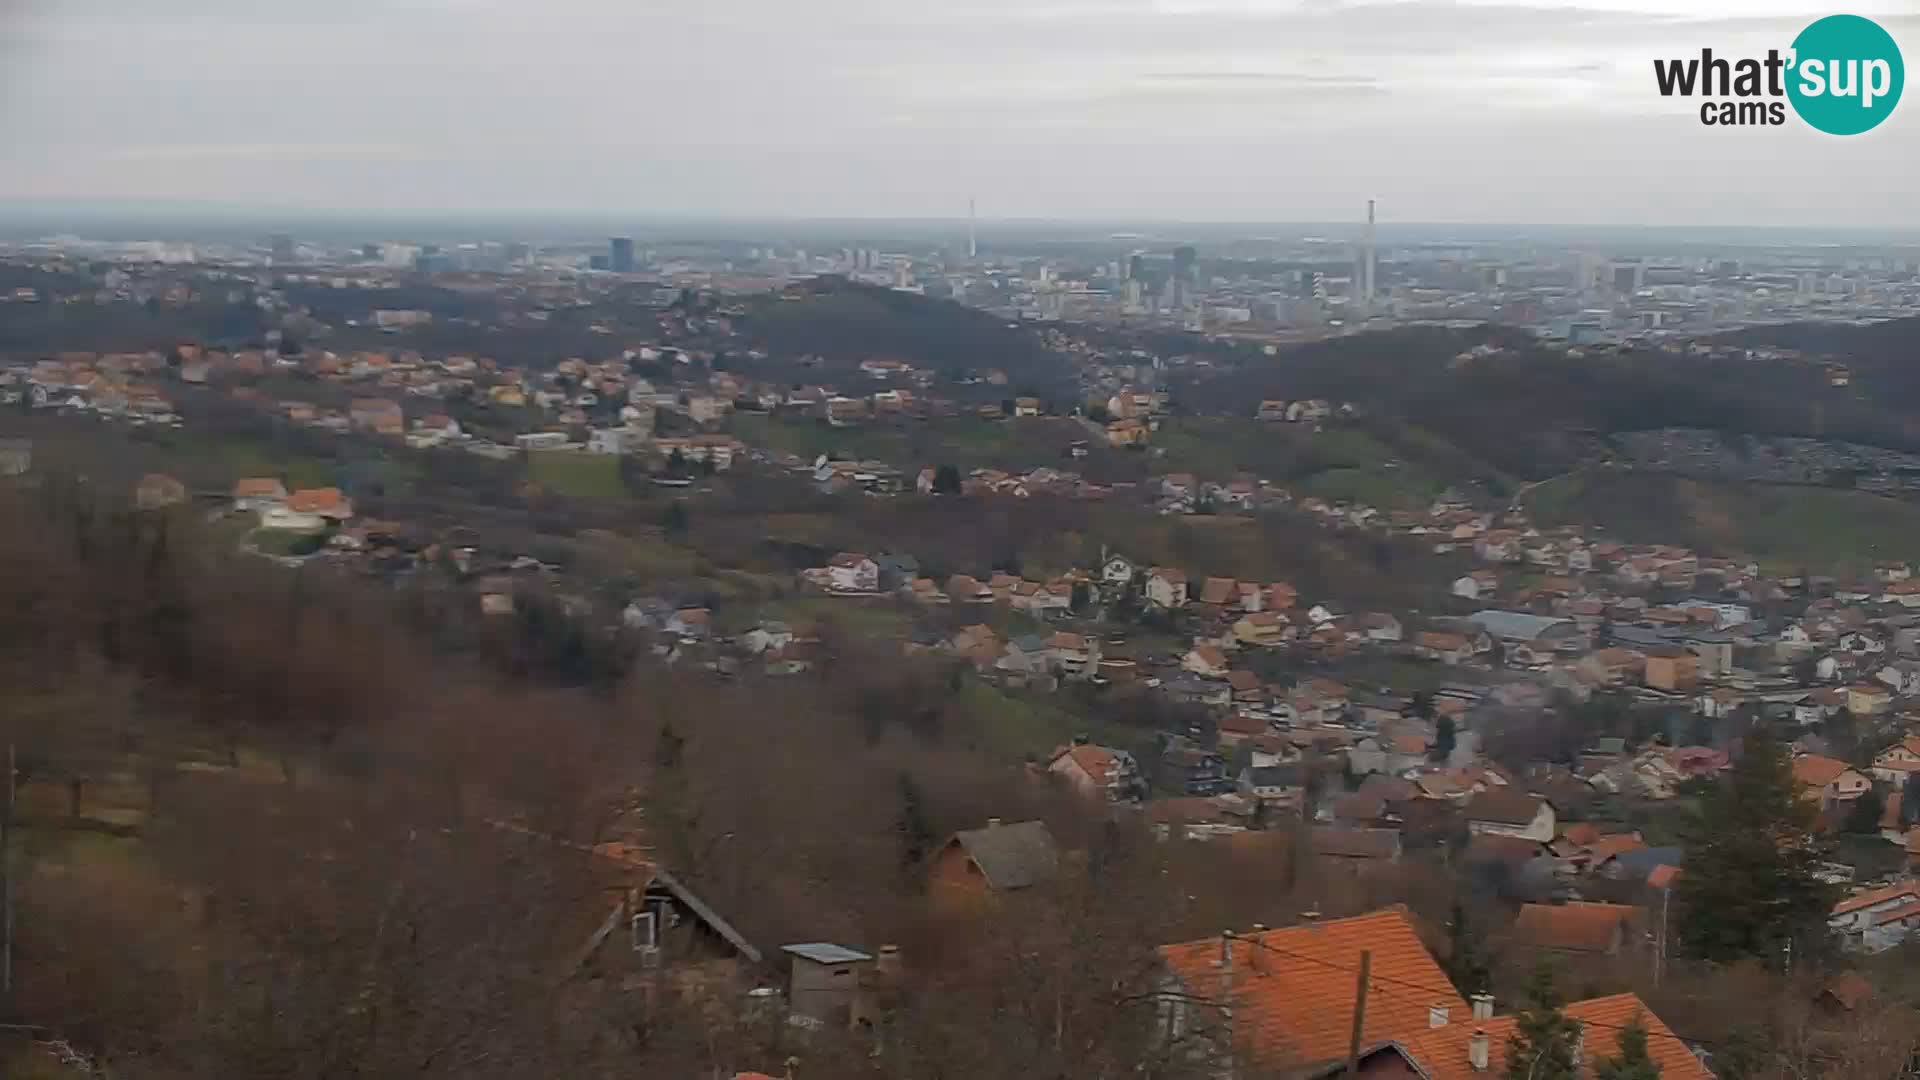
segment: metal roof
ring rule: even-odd
[[[1484,610],[1470,616],[1469,620],[1493,636],[1508,640],[1532,641],[1541,637],[1550,631],[1558,629],[1577,630],[1576,626],[1570,619],[1499,610]]]
[[[872,959],[870,955],[836,944],[821,942],[793,944],[782,946],[782,951],[822,965],[836,965],[868,961]]]

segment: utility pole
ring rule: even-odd
[[[1671,893],[1671,884],[1662,890],[1663,897],[1658,942],[1658,949],[1655,960],[1654,973],[1654,984],[1656,988],[1660,986],[1666,964],[1668,945],[1668,915]]]
[[[1371,950],[1361,952],[1347,1067],[1345,1076],[1357,1078],[1370,976]]]
[[[0,921],[2,925],[0,943],[0,992],[11,1004],[13,943],[14,934],[13,879],[11,852],[11,834],[14,816],[16,789],[16,747],[10,743],[7,750],[6,771],[6,797],[4,810],[0,812]]]

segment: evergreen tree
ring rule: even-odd
[[[1876,835],[1880,830],[1880,822],[1885,810],[1885,799],[1876,788],[1869,788],[1865,793],[1854,801],[1843,824],[1843,830],[1848,833],[1863,835]]]
[[[684,502],[676,500],[667,509],[663,525],[664,530],[667,536],[677,538],[684,536],[687,531],[689,523],[688,514]]]
[[[1085,611],[1092,601],[1092,590],[1088,583],[1081,581],[1074,584],[1071,596],[1071,610],[1077,613]]]
[[[1535,970],[1525,991],[1526,1008],[1516,1016],[1515,1030],[1509,1037],[1507,1048],[1507,1080],[1578,1080],[1580,1072],[1574,1055],[1580,1040],[1581,1023],[1565,1016],[1550,966],[1543,961]]]
[[[1651,1058],[1648,1048],[1648,1032],[1638,1013],[1621,1031],[1618,1038],[1619,1053],[1616,1057],[1596,1059],[1594,1069],[1596,1080],[1658,1080],[1661,1075],[1660,1065]]]
[[[932,494],[959,494],[962,489],[961,478],[957,467],[951,464],[942,464],[936,468],[932,484]]]
[[[1801,796],[1785,749],[1762,729],[1755,729],[1745,740],[1744,751],[1729,776],[1704,799],[1686,831],[1689,866],[1677,885],[1679,939],[1690,954],[1715,962],[1755,957],[1770,962],[1782,959],[1791,943],[1809,947],[1823,938],[1834,890],[1813,876],[1820,855],[1812,833],[1818,806]]]
[[[1451,716],[1441,716],[1436,724],[1435,736],[1430,755],[1435,762],[1445,762],[1454,751],[1457,741],[1456,723]]]
[[[918,867],[932,852],[937,839],[925,813],[924,800],[918,785],[910,773],[904,771],[899,774],[900,813],[896,825],[900,837],[902,870],[910,880],[918,880]]]
[[[1456,899],[1452,907],[1449,928],[1449,948],[1445,969],[1449,979],[1462,996],[1468,997],[1489,991],[1491,984],[1491,968],[1480,938],[1471,925],[1464,905]]]

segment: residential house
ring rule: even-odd
[[[1645,910],[1637,907],[1607,903],[1571,901],[1563,904],[1524,903],[1512,928],[1515,941],[1524,947],[1566,955],[1616,956],[1635,943],[1646,916]]]
[[[1003,651],[993,665],[995,670],[1009,676],[1016,676],[1015,682],[1028,682],[1028,677],[1049,675],[1052,669],[1052,655],[1045,638],[1035,633],[1014,637],[1006,642]]]
[[[1399,620],[1390,613],[1375,612],[1365,614],[1360,617],[1359,622],[1367,640],[1376,643],[1396,643],[1403,639],[1403,629]]]
[[[1146,596],[1149,603],[1164,609],[1176,609],[1184,606],[1188,601],[1188,585],[1185,573],[1177,569],[1154,567],[1149,573],[1146,584]]]
[[[1101,659],[1101,645],[1097,636],[1061,631],[1051,635],[1046,642],[1053,664],[1062,677],[1073,680],[1084,680],[1092,677],[1098,672]]]
[[[1699,658],[1692,652],[1674,648],[1649,650],[1645,657],[1643,681],[1650,688],[1673,692],[1689,692],[1699,683]]]
[[[1235,641],[1245,647],[1269,647],[1283,644],[1290,625],[1283,616],[1274,611],[1256,611],[1243,616],[1232,624],[1232,633]]]
[[[1459,598],[1475,601],[1483,601],[1492,597],[1498,589],[1499,579],[1495,572],[1488,570],[1477,570],[1453,581],[1450,591],[1452,595]]]
[[[349,520],[355,515],[352,503],[338,488],[326,487],[297,490],[288,495],[283,508],[289,513],[297,515],[312,515],[336,524]]]
[[[1877,754],[1869,771],[1875,780],[1888,784],[1894,792],[1901,792],[1908,776],[1920,771],[1920,735],[1907,735],[1901,740]]]
[[[1551,803],[1542,797],[1508,789],[1492,789],[1477,794],[1467,803],[1466,814],[1470,834],[1518,837],[1544,844],[1552,841],[1557,833],[1555,812]]]
[[[1414,650],[1416,655],[1452,666],[1471,660],[1474,654],[1473,642],[1464,634],[1440,631],[1421,631],[1414,635]]]
[[[1920,694],[1920,660],[1901,659],[1892,661],[1879,669],[1875,674],[1876,679],[1887,686],[1895,695],[1906,696]]]
[[[1061,856],[1057,844],[1044,822],[1037,821],[1003,824],[999,818],[990,818],[984,828],[957,831],[932,858],[929,870],[930,891],[941,906],[964,908],[974,906],[993,896],[1016,892],[1048,882],[1057,872]]]
[[[1078,792],[1091,798],[1113,802],[1135,802],[1145,796],[1145,786],[1138,766],[1130,752],[1086,743],[1059,748],[1045,765],[1050,774],[1060,777]]]
[[[1397,863],[1402,853],[1402,838],[1399,829],[1389,828],[1315,825],[1309,828],[1308,840],[1311,853],[1320,861],[1355,869]]]
[[[711,612],[705,608],[684,608],[675,611],[665,619],[662,628],[665,633],[685,639],[694,640],[704,639],[711,635]]]
[[[711,906],[668,871],[653,865],[639,848],[620,841],[593,846],[594,866],[603,888],[597,899],[607,905],[607,911],[583,946],[574,955],[567,973],[570,978],[612,980],[623,983],[681,969],[698,969],[710,976],[759,967],[763,954]]]
[[[1856,684],[1846,687],[1847,695],[1846,709],[1855,716],[1875,716],[1888,712],[1893,695],[1883,687],[1866,684]]]
[[[831,558],[828,567],[830,588],[836,592],[859,593],[870,593],[878,591],[880,569],[876,561],[862,553],[842,552]]]
[[[352,401],[349,408],[349,421],[355,429],[386,435],[402,435],[405,429],[403,412],[399,403],[385,398],[357,398]]]
[[[273,507],[283,505],[288,496],[287,490],[279,479],[274,477],[253,477],[237,480],[232,493],[234,510],[243,513],[258,513]]]
[[[1236,1065],[1231,1071],[1319,1078],[1344,1077],[1356,1029],[1353,984],[1366,952],[1375,986],[1393,988],[1367,997],[1358,1028],[1363,1076],[1455,1080],[1509,1075],[1507,1052],[1518,1018],[1495,1015],[1491,996],[1463,999],[1423,943],[1405,907],[1395,907],[1350,919],[1324,920],[1312,917],[1297,927],[1230,934],[1161,947],[1160,955],[1170,977],[1158,1019],[1165,1037],[1185,1040],[1218,1056],[1223,1074],[1230,1054]],[[1619,1035],[1637,1018],[1649,1033],[1647,1049],[1664,1080],[1711,1080],[1711,1074],[1646,1004],[1630,993],[1569,1003],[1563,1013],[1585,1024],[1584,1051],[1591,1058],[1619,1056]]]
[[[1798,754],[1792,761],[1793,776],[1801,789],[1803,796],[1817,800],[1824,810],[1838,803],[1849,802],[1862,796],[1873,786],[1870,779],[1841,760],[1816,754]]]
[[[1182,660],[1182,669],[1207,678],[1224,678],[1229,670],[1228,660],[1223,650],[1213,645],[1200,645],[1187,652]]]
[[[988,585],[969,575],[956,574],[950,577],[946,584],[945,591],[952,603],[961,604],[991,604],[994,599],[993,591]]]
[[[1219,607],[1225,607],[1239,602],[1238,584],[1233,578],[1209,577],[1203,581],[1198,603]]]
[[[1871,952],[1881,952],[1900,944],[1920,925],[1920,879],[1909,878],[1885,886],[1859,891],[1836,904],[1829,916],[1828,925],[1853,946]]]
[[[1260,766],[1249,765],[1241,770],[1238,780],[1239,789],[1244,794],[1259,801],[1263,805],[1277,809],[1293,809],[1300,806],[1306,791],[1306,768],[1302,763],[1295,763]]]

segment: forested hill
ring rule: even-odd
[[[1489,327],[1463,331],[1417,328],[1336,339],[1285,352],[1275,359],[1191,385],[1186,396],[1197,410],[1249,411],[1262,398],[1322,397],[1353,402],[1369,411],[1420,427],[1515,476],[1540,477],[1564,471],[1588,451],[1585,436],[1680,426],[1740,433],[1828,438],[1902,449],[1920,448],[1920,429],[1910,423],[1898,396],[1869,389],[1898,371],[1898,346],[1879,342],[1916,334],[1911,322],[1876,335],[1874,360],[1860,362],[1869,374],[1850,385],[1834,385],[1833,372],[1820,358],[1760,359],[1744,353],[1717,357],[1646,348],[1569,351],[1547,348],[1520,332]]]
[[[1750,329],[1727,335],[1723,341],[1744,346],[1799,350],[1810,357],[1835,359],[1847,365],[1854,389],[1886,406],[1909,410],[1920,408],[1920,317],[1866,324],[1821,322],[1802,322]]]

